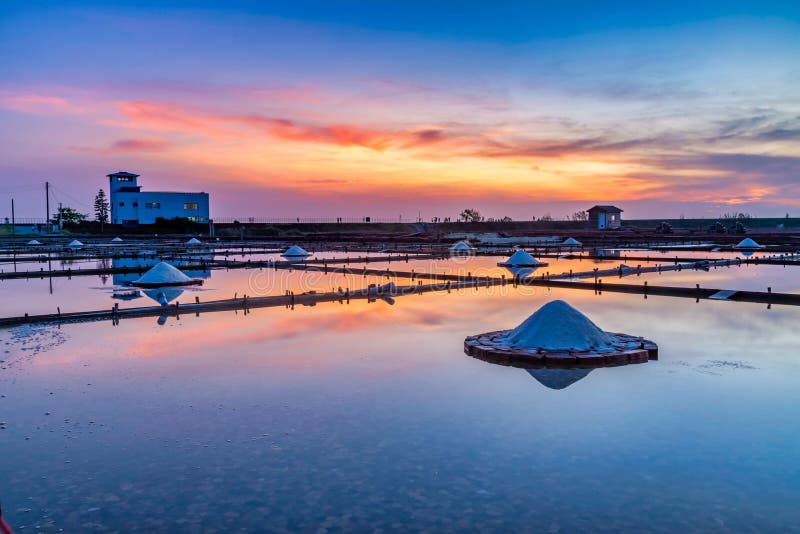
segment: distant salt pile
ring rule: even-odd
[[[572,246],[576,247],[583,246],[581,242],[571,237],[563,241],[562,244],[564,246]]]
[[[123,239],[119,238],[121,237],[116,237],[111,240],[112,243],[119,243],[123,242]]]
[[[295,245],[284,251],[282,255],[285,257],[304,257],[312,254],[299,246]]]
[[[514,267],[539,267],[547,264],[538,260],[525,250],[519,249],[511,255],[508,259],[503,262],[498,262],[497,266]]]
[[[759,249],[763,247],[757,243],[757,242],[750,238],[745,238],[737,244],[734,248],[747,250],[748,249],[752,250],[755,249]]]
[[[35,246],[43,244],[37,240],[34,239],[27,242],[27,245]]]
[[[84,244],[78,240],[73,240],[66,246],[69,248],[79,248],[84,246]]]
[[[142,277],[131,284],[142,287],[176,286],[201,284],[202,280],[197,280],[189,277],[175,267],[165,262],[160,262],[147,271]]]
[[[471,356],[503,363],[521,362],[525,365],[556,366],[592,365],[597,366],[644,362],[657,355],[657,345],[642,338],[621,334],[604,332],[582,313],[563,301],[555,300],[546,304],[513,330],[493,332],[465,338],[465,351]]]
[[[454,244],[450,249],[450,253],[456,255],[464,255],[473,253],[473,248],[469,241],[463,240]]]
[[[192,238],[185,243],[188,245],[201,245],[202,243],[201,241],[196,238]]]

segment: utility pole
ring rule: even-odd
[[[46,181],[45,185],[46,197],[46,233],[50,234],[49,209],[49,182]]]
[[[59,202],[58,209],[58,226],[59,232],[63,231],[62,210],[62,204],[63,203]]]
[[[14,200],[12,197],[11,202],[11,210],[12,230],[12,235],[15,235],[15,213]]]

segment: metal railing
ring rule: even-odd
[[[394,217],[349,217],[212,217],[214,224],[233,224],[237,223],[246,224],[324,224],[349,223],[414,223],[419,222],[416,218]]]

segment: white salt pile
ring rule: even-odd
[[[565,240],[562,244],[562,245],[569,246],[582,246],[581,242],[571,237]]]
[[[160,262],[149,270],[140,278],[132,283],[135,285],[155,287],[156,286],[183,285],[187,285],[195,283],[195,281],[173,266],[164,262]]]
[[[498,262],[497,266],[518,267],[537,267],[542,263],[525,250],[520,249],[515,252],[504,262]]]
[[[465,240],[463,240],[454,244],[450,249],[450,253],[460,254],[469,253],[474,249],[469,242]]]
[[[72,240],[67,246],[67,247],[72,248],[78,248],[84,246],[84,244],[78,240]]]
[[[42,243],[37,240],[34,239],[27,242],[27,245],[31,245],[33,246],[38,245],[42,245],[40,244]]]
[[[530,349],[541,349],[551,351],[567,350],[582,351],[611,351],[615,350],[612,337],[598,327],[583,314],[562,300],[554,300],[543,306],[516,328],[503,335],[502,340],[509,346],[513,348]]]
[[[111,240],[112,243],[119,243],[124,241],[120,238],[120,237],[116,237]]]
[[[751,238],[745,238],[734,247],[738,249],[757,249],[762,247]]]
[[[292,257],[307,256],[311,254],[301,247],[296,245],[286,250],[283,254],[283,256],[294,256]]]
[[[198,245],[202,244],[202,242],[196,238],[192,238],[185,243],[188,245]]]

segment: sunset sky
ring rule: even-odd
[[[712,216],[735,210],[765,216],[800,215],[800,2],[663,2],[553,2],[354,2],[350,1],[224,2],[125,1],[121,2],[1,2],[0,13],[0,216],[10,216],[10,199],[15,198],[18,217],[44,217],[43,182],[53,182],[57,200],[86,212],[109,171],[125,170],[138,173],[145,190],[202,190],[210,193],[212,217],[303,216],[446,217],[473,206],[489,217],[562,216],[598,203],[617,203],[629,218]]]

